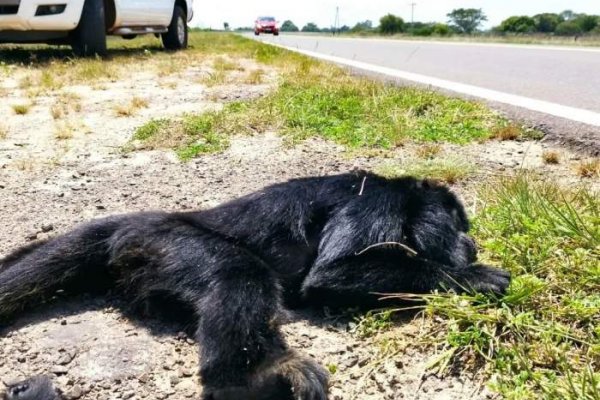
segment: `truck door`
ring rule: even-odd
[[[120,23],[119,26],[168,26],[172,17],[175,0],[116,0],[115,2]]]

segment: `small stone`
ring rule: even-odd
[[[41,226],[42,232],[46,233],[51,231],[54,230],[54,226],[51,224],[45,224]]]
[[[26,237],[26,239],[32,241],[32,240],[36,240],[37,238],[37,234],[38,236],[37,232],[35,232],[28,234]]]
[[[65,366],[60,365],[56,365],[50,368],[50,372],[58,376],[66,374],[68,372],[68,368]]]
[[[65,395],[67,399],[72,400],[79,399],[83,394],[83,390],[80,385],[75,385],[73,388],[68,391]]]

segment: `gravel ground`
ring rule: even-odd
[[[199,84],[188,84],[210,67],[198,66],[168,78],[170,85],[162,85],[155,75],[142,71],[126,80],[103,84],[102,90],[83,86],[64,89],[79,94],[82,107],[69,115],[73,121],[84,121],[85,129],[77,129],[70,140],[58,140],[53,134],[50,108],[56,99],[56,93],[40,97],[28,115],[16,116],[9,108],[23,95],[9,79],[1,82],[11,95],[0,100],[0,115],[8,115],[2,123],[8,127],[8,134],[0,142],[0,206],[0,256],[23,244],[65,232],[78,222],[111,214],[151,209],[178,210],[207,208],[270,184],[295,177],[338,173],[356,168],[373,169],[383,163],[406,162],[414,158],[415,146],[408,145],[383,158],[350,155],[337,145],[312,139],[290,149],[274,131],[259,135],[233,138],[231,148],[221,154],[203,156],[188,163],[181,163],[168,151],[123,153],[120,149],[129,139],[135,128],[151,117],[171,116],[219,108],[224,101],[260,96],[269,90],[271,84],[223,86],[209,89]],[[102,299],[86,298],[60,302],[25,316],[0,334],[0,382],[6,383],[31,374],[50,374],[69,399],[183,399],[196,397],[202,388],[197,375],[197,344],[177,327],[158,320],[138,320],[122,313],[119,300],[110,296]],[[424,327],[422,320],[407,318],[387,333],[363,340],[355,332],[352,317],[326,315],[321,309],[291,313],[283,331],[291,346],[314,357],[332,371],[331,399],[478,399],[493,398],[481,378],[460,373],[440,378],[429,374],[426,367],[437,355],[417,346],[415,338]],[[549,167],[542,163],[541,154],[550,145],[533,142],[491,142],[464,147],[443,145],[442,154],[462,157],[478,165],[479,174],[471,180],[456,186],[470,208],[474,205],[473,183],[487,176],[508,173],[517,167],[537,169],[546,175],[569,184],[579,181],[571,169],[582,157],[560,148],[561,164]],[[148,100],[149,106],[132,117],[115,117],[114,105],[137,95]],[[386,337],[400,338],[396,349],[383,358]]]

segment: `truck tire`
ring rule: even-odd
[[[187,17],[184,11],[181,7],[176,5],[174,8],[173,16],[167,33],[162,34],[162,40],[164,47],[168,50],[179,50],[187,48],[188,42],[188,38]]]
[[[86,57],[99,55],[100,56],[105,56],[107,52],[106,34],[105,25],[105,13],[103,0],[86,0],[84,4],[80,21],[76,29],[71,32],[71,43],[73,51],[76,55]]]

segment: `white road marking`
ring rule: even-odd
[[[312,40],[324,39],[332,41],[358,41],[381,42],[391,44],[395,43],[421,45],[441,45],[475,47],[490,47],[529,50],[545,50],[556,51],[579,52],[583,52],[600,53],[600,48],[596,47],[548,45],[524,44],[484,42],[472,42],[432,40],[416,40],[388,38],[365,38],[343,37],[331,37],[312,35],[293,34],[289,36],[297,36],[304,39],[314,39]]]
[[[511,105],[551,115],[578,122],[600,127],[600,113],[584,109],[576,108],[545,101],[507,93],[475,86],[414,73],[334,56],[282,45],[268,41],[262,42],[279,47],[315,58],[363,70],[422,84],[428,85],[487,100]]]

